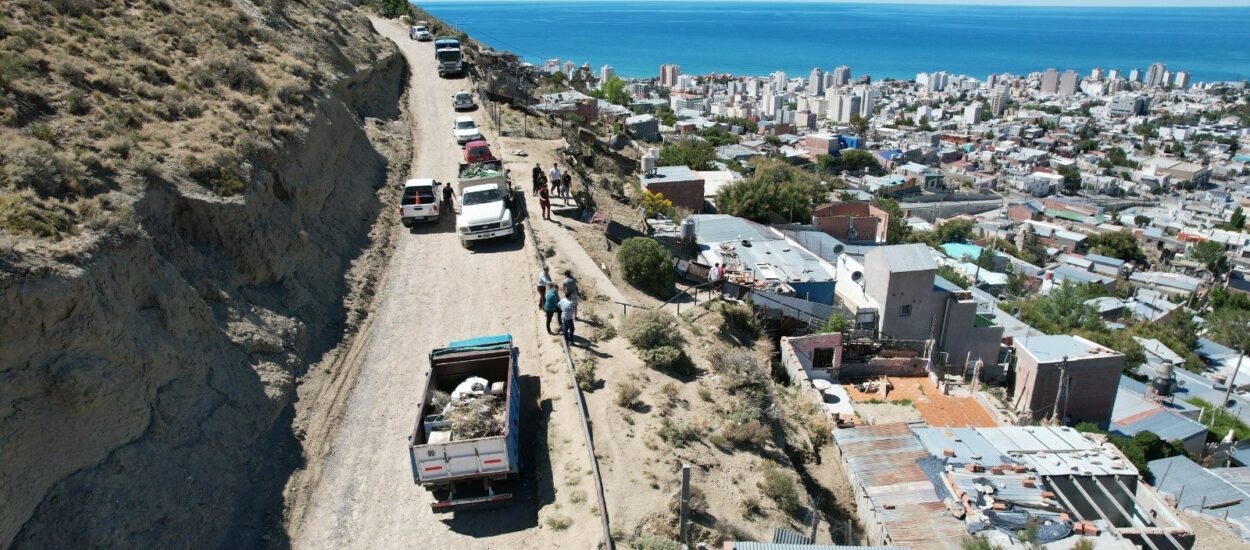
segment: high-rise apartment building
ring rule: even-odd
[[[1103,69],[1099,67],[1095,67],[1091,72],[1090,79],[1097,81],[1101,81],[1104,79],[1105,73]]]
[[[1074,71],[1069,69],[1062,74],[1060,78],[1058,94],[1062,96],[1070,96],[1076,94],[1079,81],[1079,75]]]
[[[829,112],[830,110],[829,118],[840,123],[850,123],[852,116],[859,115],[861,111],[861,100],[860,96],[846,93],[839,93],[830,98]]]
[[[982,102],[975,101],[970,103],[965,107],[963,115],[963,123],[970,125],[976,124],[982,121]]]
[[[1107,73],[1107,80],[1113,80],[1117,79],[1121,77],[1119,69],[1110,69]]]
[[[851,69],[845,65],[841,65],[834,69],[832,73],[833,77],[833,86],[837,87],[846,86],[850,84],[852,76]]]
[[[785,91],[788,78],[787,74],[783,71],[778,71],[772,74],[774,86],[776,90],[784,92]]]
[[[1041,74],[1041,93],[1052,95],[1058,93],[1059,85],[1059,74],[1057,70],[1053,68],[1049,68]]]
[[[1130,82],[1141,82],[1141,73],[1139,69],[1135,68],[1130,70],[1129,75],[1127,80]]]
[[[1189,89],[1191,76],[1188,71],[1178,71],[1174,77],[1173,84],[1177,89]]]
[[[818,67],[812,69],[811,73],[809,74],[807,91],[809,95],[818,95],[824,92],[824,71]]]
[[[1008,90],[998,90],[991,95],[990,107],[994,116],[1000,116],[1005,112],[1006,108],[1010,101],[1010,96]]]
[[[1146,73],[1144,85],[1148,87],[1155,87],[1165,85],[1165,74],[1167,70],[1165,65],[1161,63],[1152,63],[1149,67]]]
[[[873,114],[874,104],[875,100],[878,95],[877,91],[867,86],[862,86],[857,89],[856,95],[860,100],[858,114],[865,118],[871,118]]]
[[[606,82],[615,75],[614,69],[612,66],[604,64],[600,69],[599,74],[599,79],[601,83]]]
[[[674,64],[666,64],[660,66],[660,85],[666,87],[672,87],[676,85],[678,77],[682,74],[679,66]]]

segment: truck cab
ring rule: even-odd
[[[439,38],[435,40],[435,57],[440,78],[449,75],[459,75],[463,74],[464,68],[461,45],[458,39],[451,38]]]
[[[418,223],[439,219],[440,214],[438,202],[437,182],[429,178],[410,179],[405,183],[401,199],[400,207],[401,223],[406,227],[413,227]]]
[[[457,234],[464,248],[470,248],[475,241],[504,237],[516,237],[518,228],[514,225],[509,198],[499,185],[487,183],[463,188],[460,198],[460,213],[456,221]]]
[[[464,151],[464,158],[466,163],[472,163],[487,162],[497,160],[493,155],[489,145],[485,140],[476,140],[466,143]]]

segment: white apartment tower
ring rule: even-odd
[[[1141,73],[1139,69],[1135,68],[1130,70],[1128,78],[1128,81],[1133,82],[1141,82]]]
[[[1059,95],[1064,96],[1071,96],[1076,94],[1079,81],[1079,75],[1074,71],[1069,69],[1061,75],[1059,85]]]
[[[833,86],[836,87],[845,86],[849,85],[852,77],[851,69],[845,65],[841,65],[834,69],[833,74]]]
[[[674,64],[665,64],[660,67],[660,85],[666,87],[672,87],[676,85],[678,77],[682,74],[679,66]]]
[[[604,64],[600,69],[599,74],[599,79],[601,83],[607,82],[611,78],[616,75],[612,66]]]
[[[1104,79],[1105,73],[1103,69],[1099,67],[1092,69],[1090,79],[1097,81],[1101,81]]]
[[[990,107],[994,116],[1000,116],[1005,112],[1006,108],[1010,101],[1010,96],[1007,90],[998,90],[991,95]]]
[[[1144,84],[1148,87],[1155,87],[1165,84],[1164,74],[1167,70],[1165,65],[1161,63],[1152,63],[1149,67],[1146,74]]]
[[[1178,71],[1175,76],[1173,83],[1176,88],[1181,89],[1188,89],[1190,85],[1191,76],[1188,71]]]
[[[1041,74],[1041,86],[1040,91],[1044,94],[1053,95],[1058,93],[1059,85],[1059,74],[1057,70],[1053,68],[1049,68]]]
[[[975,101],[970,103],[965,107],[963,115],[964,120],[963,122],[968,125],[973,125],[982,121],[982,103],[978,101]]]
[[[808,79],[808,95],[818,95],[824,92],[824,71],[818,67],[812,69]]]

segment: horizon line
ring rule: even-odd
[[[778,2],[763,0],[676,0],[691,3],[754,3],[758,4],[779,3],[802,4],[882,4],[905,5],[943,6],[1022,7],[1105,8],[1162,8],[1171,9],[1214,8],[1250,8],[1250,0],[1026,0],[782,0]],[[428,0],[424,1],[410,0],[413,5],[492,3],[587,3],[589,0]],[[668,3],[673,0],[595,0],[595,3]]]

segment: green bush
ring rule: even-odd
[[[656,348],[638,350],[639,358],[650,368],[658,370],[674,372],[680,374],[693,374],[695,369],[692,361],[683,350],[670,345],[663,345]]]
[[[693,426],[676,423],[666,418],[657,433],[660,438],[673,447],[686,447],[691,443],[699,440],[700,435],[700,431]]]
[[[72,223],[66,215],[47,202],[39,199],[29,192],[0,195],[0,228],[11,234],[28,234],[48,238],[58,238],[72,230]]]
[[[801,509],[802,505],[798,490],[793,479],[781,470],[774,467],[770,467],[764,471],[763,476],[758,486],[763,494],[777,503],[782,510],[789,514],[793,515]]]
[[[650,310],[642,310],[632,314],[623,322],[622,329],[624,335],[631,345],[641,350],[653,349],[663,346],[679,347],[684,341],[677,327],[677,321],[674,315],[664,311]]]
[[[671,253],[654,239],[646,237],[634,237],[623,242],[618,251],[617,256],[623,278],[632,285],[648,293],[663,297],[672,292],[675,276]]]
[[[681,550],[682,545],[677,541],[657,535],[649,534],[642,534],[633,538],[630,543],[630,547],[634,550]]]

